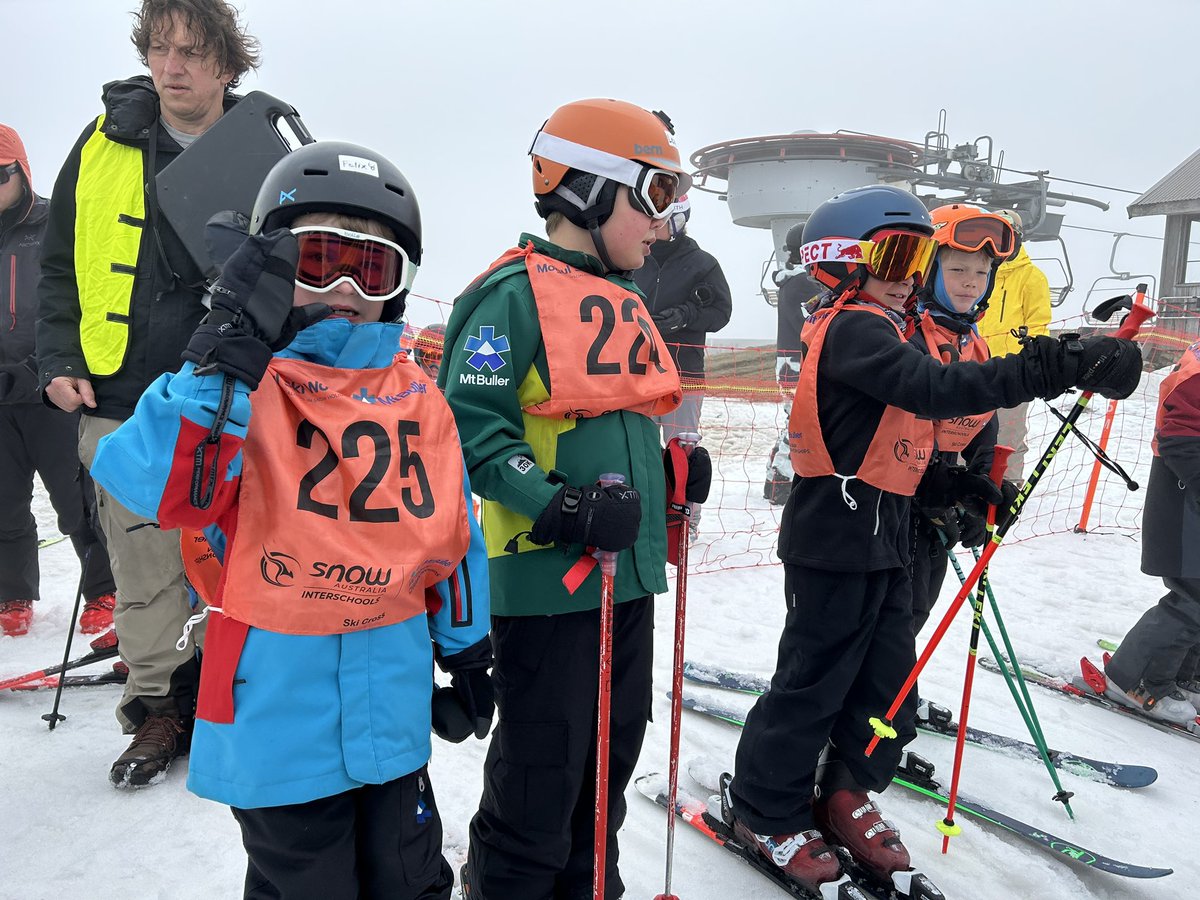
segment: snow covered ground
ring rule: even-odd
[[[0,854],[0,898],[11,900],[240,897],[244,858],[236,825],[226,809],[187,793],[184,762],[161,785],[138,791],[115,791],[107,781],[108,766],[126,745],[112,716],[118,688],[100,687],[65,692],[62,707],[68,718],[51,733],[41,718],[53,700],[49,691],[0,695],[0,814],[6,838]],[[943,857],[934,823],[944,814],[940,807],[895,789],[884,794],[881,805],[901,829],[918,865],[952,898],[1182,898],[1195,896],[1200,867],[1195,856],[1194,824],[1200,817],[1195,765],[1200,745],[1091,706],[1031,688],[1051,746],[1091,757],[1155,766],[1161,774],[1156,785],[1127,792],[1063,773],[1064,786],[1075,793],[1076,822],[1068,820],[1041,765],[967,745],[962,791],[1064,838],[1126,862],[1175,868],[1169,878],[1141,882],[1095,872],[960,818],[964,830]],[[1099,660],[1096,637],[1120,638],[1162,591],[1161,583],[1138,572],[1138,538],[1100,528],[1087,535],[1062,533],[1026,539],[1000,549],[992,569],[993,584],[1018,652],[1025,660],[1070,673],[1084,654]],[[779,566],[731,569],[705,565],[689,581],[688,656],[770,676],[784,611]],[[0,677],[59,661],[79,568],[66,542],[42,551],[43,596],[29,636],[0,639]],[[674,890],[683,900],[779,898],[780,890],[681,825],[676,842]],[[480,794],[483,741],[454,746],[434,741],[433,779],[446,829],[445,853],[456,870],[465,855],[466,827]],[[662,890],[665,814],[631,789],[620,857],[629,900],[648,900]],[[667,771],[673,596],[667,595],[658,602],[655,677],[659,694],[642,759],[642,771]],[[922,679],[922,694],[957,710],[968,638],[969,617],[960,615]],[[976,676],[971,724],[1022,737],[1024,727],[999,676],[980,671]],[[1119,457],[1137,463],[1131,475],[1144,482],[1149,458],[1143,447],[1145,414],[1152,413],[1158,379],[1149,378],[1117,423],[1128,425]],[[759,497],[761,470],[734,457],[722,504],[762,523],[778,516]],[[708,756],[732,761],[737,730],[685,714],[681,757]],[[733,521],[712,513],[698,554],[703,560],[744,553],[745,534],[713,539]],[[948,781],[953,742],[923,734],[912,747],[933,760]],[[748,697],[698,689],[697,695],[749,709]],[[54,525],[45,497],[39,494],[38,518],[46,535]],[[957,588],[952,575],[927,633]],[[1054,464],[1063,471],[1081,463],[1073,449]],[[1103,403],[1086,429],[1098,438]],[[1106,475],[1104,494],[1121,489]],[[77,634],[73,656],[87,649]],[[723,423],[706,420],[715,438]]]

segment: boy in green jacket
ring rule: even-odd
[[[671,411],[682,399],[677,371],[628,273],[642,265],[676,197],[689,187],[667,118],[621,101],[601,99],[572,102],[557,110],[538,133],[531,149],[537,212],[545,219],[549,242],[527,234],[460,295],[448,324],[439,382],[455,414],[474,491],[483,497],[483,524],[491,571],[495,686],[501,720],[488,752],[482,801],[470,829],[470,853],[463,874],[464,896],[489,900],[591,897],[600,586],[591,550],[620,551],[616,577],[606,884],[608,897],[622,895],[615,835],[626,813],[623,793],[640,752],[651,701],[653,594],[666,591],[665,481],[658,428],[650,417]],[[693,463],[689,499],[707,488],[700,465]],[[626,484],[600,487],[596,480],[604,473],[623,474]]]

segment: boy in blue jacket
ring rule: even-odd
[[[211,291],[211,312],[187,345],[184,368],[151,384],[130,420],[99,445],[93,474],[120,502],[167,527],[202,528],[223,567],[211,599],[188,783],[194,794],[232,806],[248,857],[246,898],[449,898],[454,876],[441,853],[441,827],[428,774],[431,724],[447,740],[486,736],[493,713],[487,564],[452,415],[436,386],[400,348],[400,315],[421,255],[421,216],[411,186],[395,166],[369,149],[321,141],[292,152],[273,168],[259,191],[249,230]],[[165,759],[131,771],[128,783],[143,784],[166,771],[180,731],[163,735]],[[452,687],[433,692],[434,660],[452,675]]]

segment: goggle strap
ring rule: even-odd
[[[534,140],[531,153],[557,163],[603,177],[609,178],[631,187],[636,187],[644,167],[642,163],[620,157],[595,148],[573,142],[541,131]]]

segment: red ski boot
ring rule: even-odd
[[[32,600],[11,600],[0,602],[0,634],[14,637],[26,634],[30,627],[33,613]]]
[[[822,833],[830,843],[844,847],[854,859],[870,873],[886,882],[891,882],[891,873],[909,870],[911,866],[909,853],[901,841],[897,829],[881,817],[877,804],[870,799],[866,791],[843,788],[818,798],[814,803],[814,816]]]
[[[733,828],[736,838],[745,846],[756,851],[781,869],[790,878],[809,891],[820,894],[820,885],[838,880],[842,874],[841,866],[836,854],[826,843],[820,832],[812,830],[791,834],[770,836],[756,834],[739,820],[735,819]]]
[[[113,612],[115,608],[115,594],[108,593],[86,602],[79,621],[80,631],[84,634],[97,634],[113,628]]]

